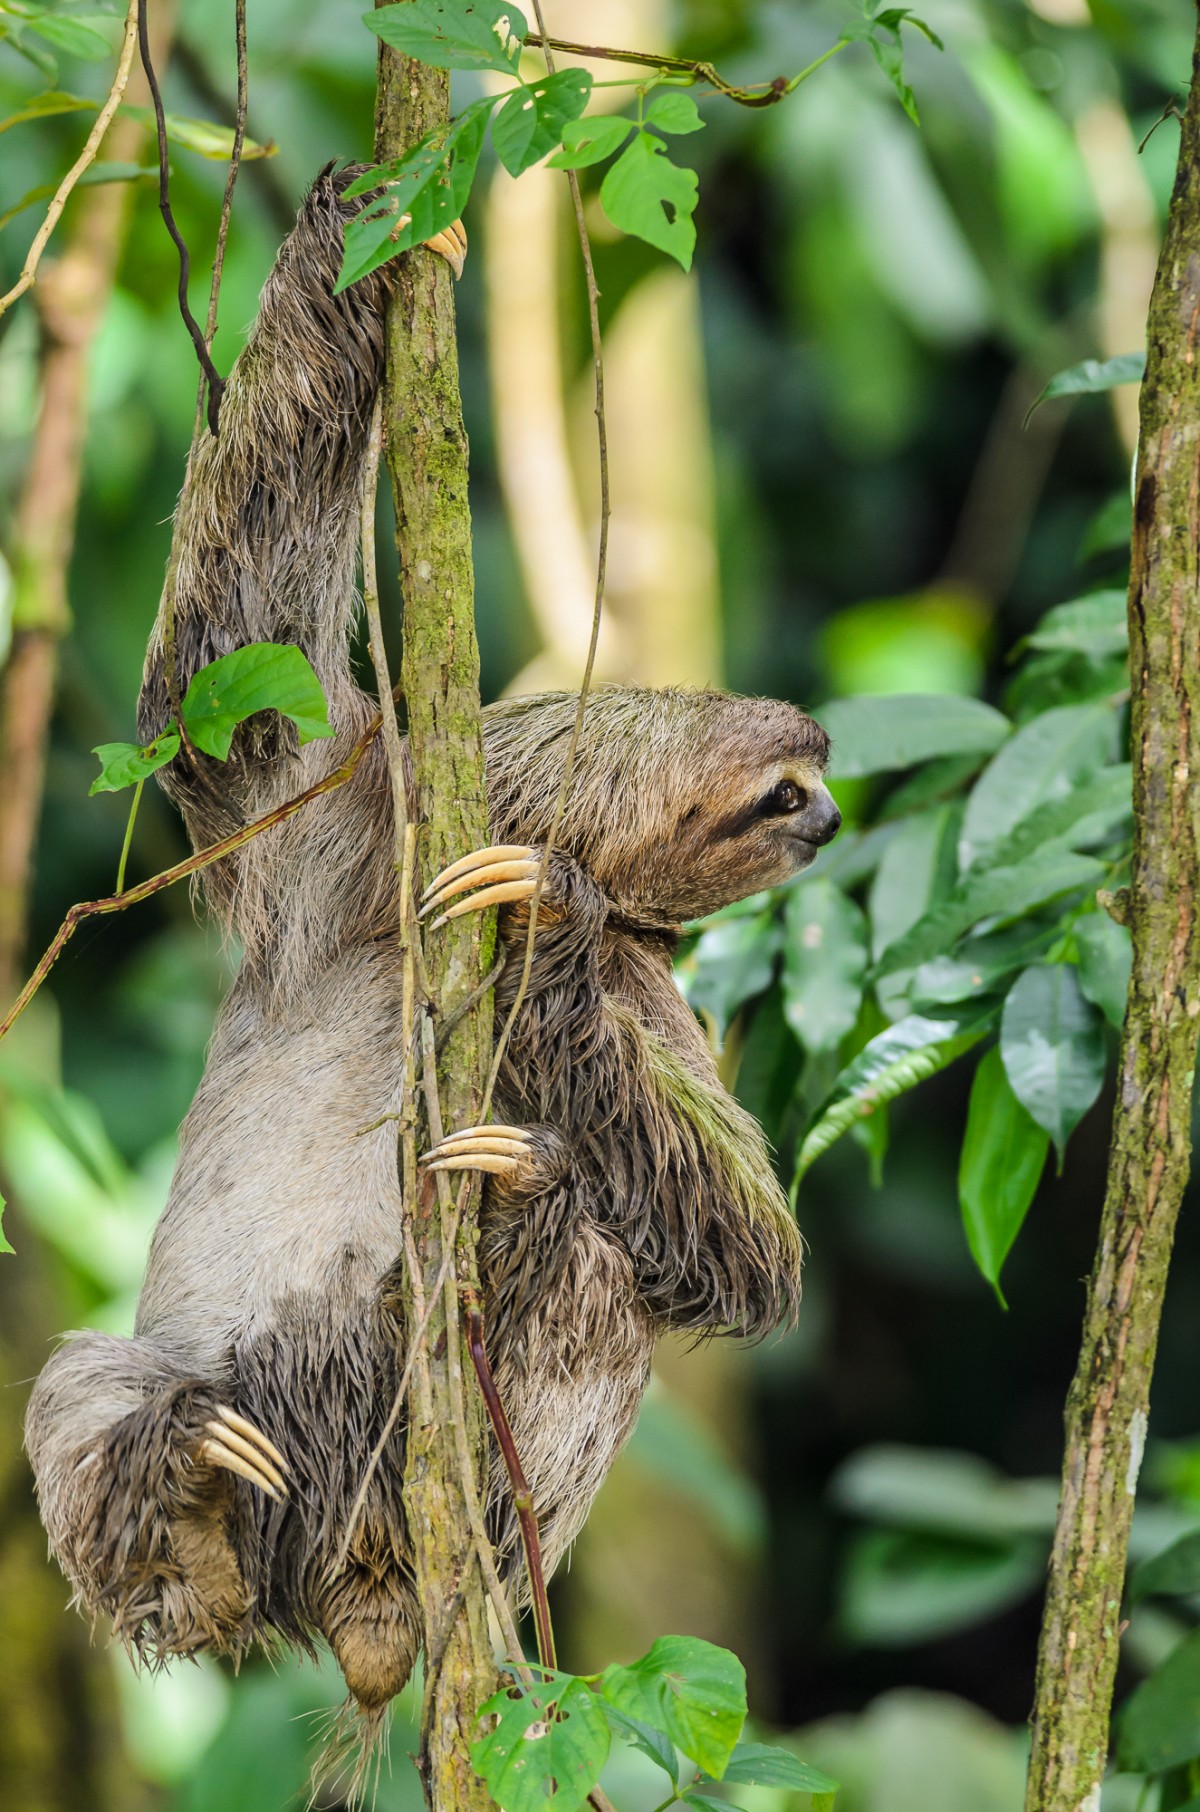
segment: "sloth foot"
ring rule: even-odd
[[[463,272],[468,245],[466,231],[461,220],[456,220],[447,228],[423,242],[425,247],[441,255],[451,266],[456,278],[460,278]],[[410,214],[402,214],[397,224],[397,233],[410,223]]]
[[[205,1423],[205,1434],[197,1449],[197,1458],[205,1463],[235,1472],[278,1502],[288,1495],[284,1474],[288,1471],[287,1462],[270,1440],[249,1421],[227,1406],[218,1404],[214,1418]]]
[[[527,1129],[500,1124],[471,1127],[446,1136],[418,1161],[429,1171],[456,1171],[474,1169],[493,1174],[511,1184],[535,1157],[534,1143]]]
[[[430,929],[437,929],[448,921],[469,912],[508,902],[529,900],[534,892],[540,865],[538,851],[525,845],[496,845],[472,853],[445,867],[425,891],[419,917],[424,917],[456,896],[478,887],[479,891],[440,912]]]

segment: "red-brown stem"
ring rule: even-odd
[[[467,1319],[469,1350],[490,1421],[509,1477],[512,1500],[517,1513],[529,1578],[539,1659],[543,1668],[554,1669],[558,1666],[541,1553],[539,1532],[533,1494],[525,1475],[505,1408],[492,1373],[486,1351],[483,1319],[478,1296],[469,1286],[461,1291]]]
[[[120,911],[142,901],[232,853],[263,832],[286,821],[310,801],[349,782],[381,726],[378,715],[340,767],[296,797],[216,843],[119,894],[73,905],[10,1011],[0,1022],[0,1041],[9,1032],[37,992],[80,923],[87,917]]]

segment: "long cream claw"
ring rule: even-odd
[[[257,1444],[283,1473],[287,1473],[290,1469],[286,1460],[277,1448],[261,1430],[227,1405],[219,1404],[216,1408],[216,1413],[228,1426],[246,1439]]]
[[[252,1465],[226,1445],[224,1441],[206,1437],[199,1445],[198,1456],[207,1463],[223,1467],[240,1475],[277,1502],[282,1501],[284,1493],[274,1485],[257,1465]]]
[[[455,896],[475,887],[485,884],[518,881],[525,883],[535,883],[540,864],[536,860],[521,859],[495,861],[461,875],[442,885],[421,907],[420,916],[424,916]]]
[[[481,911],[493,906],[512,901],[529,899],[533,894],[536,882],[532,879],[506,881],[482,888],[480,892],[467,899],[461,900],[431,921],[430,930],[436,930],[449,921],[472,911]]]
[[[425,246],[445,258],[454,272],[456,279],[462,277],[468,245],[466,230],[461,220],[456,220],[450,226],[423,242]],[[411,214],[401,214],[392,233],[393,238],[411,222]]]
[[[530,1152],[530,1138],[523,1128],[501,1125],[490,1125],[467,1128],[445,1137],[419,1160],[427,1171],[473,1169],[499,1175],[513,1175]]]
[[[279,1491],[287,1491],[283,1474],[264,1454],[258,1447],[222,1421],[212,1420],[205,1424],[208,1431],[223,1447],[239,1455],[251,1466],[257,1468]]]
[[[519,1169],[520,1159],[514,1156],[488,1155],[487,1154],[451,1156],[427,1164],[426,1172],[475,1170],[497,1175],[512,1175]]]
[[[521,859],[526,860],[536,859],[536,852],[531,846],[517,845],[497,845],[474,851],[447,865],[434,879],[424,891],[422,899],[427,900],[447,883],[470,869],[492,863]]]

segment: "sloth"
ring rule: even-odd
[[[176,1174],[154,1237],[132,1338],[87,1331],[68,1337],[45,1365],[31,1397],[26,1436],[50,1544],[87,1611],[107,1616],[136,1659],[151,1664],[202,1649],[238,1655],[253,1640],[331,1646],[368,1735],[409,1675],[420,1640],[403,1496],[404,1418],[387,1439],[345,1554],[351,1507],[393,1401],[407,1346],[398,1267],[406,1208],[397,1174],[395,1123],[403,1077],[391,791],[379,737],[348,782],[205,871],[208,906],[244,947],[183,1132]],[[801,1243],[758,1124],[722,1088],[703,1033],[672,979],[680,925],[798,873],[836,832],[840,817],[823,781],[829,743],[817,723],[788,704],[700,691],[612,686],[589,698],[564,818],[550,857],[529,983],[497,1081],[497,1124],[451,1132],[423,1163],[485,1172],[479,1254],[490,1354],[538,1511],[547,1570],[571,1542],[635,1418],[659,1334],[762,1336],[796,1310]],[[202,440],[177,520],[172,555],[177,686],[214,658],[253,640],[299,644],[322,680],[336,737],[298,747],[290,726],[269,712],[242,727],[227,764],[179,756],[161,776],[200,848],[330,774],[369,727],[376,705],[353,681],[350,655],[360,483],[371,411],[382,377],[386,268],[335,297],[351,173],[318,177],[264,287],[259,316],[227,382],[217,437]],[[557,693],[504,700],[484,712],[491,846],[452,863],[425,892],[434,923],[497,903],[505,966],[495,989],[498,1024],[514,1002],[538,863],[549,834],[577,700]],[[520,1597],[524,1566],[502,1466],[493,1452],[486,1512],[502,1572]],[[147,657],[138,726],[148,741],[169,718],[163,605]],[[455,232],[434,246],[457,264],[465,245]]]

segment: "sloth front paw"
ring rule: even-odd
[[[534,893],[540,865],[539,851],[527,845],[495,845],[471,853],[447,865],[424,892],[419,916],[424,917],[434,910],[445,907],[433,921],[431,929],[437,929],[448,921],[466,913],[513,901],[528,901]],[[480,890],[450,906],[445,905],[449,901],[474,889]]]
[[[236,1473],[278,1502],[288,1496],[286,1480],[287,1462],[277,1448],[255,1425],[227,1406],[217,1404],[214,1416],[205,1422],[203,1435],[195,1449],[196,1462]]]
[[[567,1168],[567,1154],[560,1135],[548,1127],[493,1124],[466,1128],[447,1135],[418,1161],[426,1171],[457,1171],[473,1169],[487,1173],[494,1180],[492,1186],[504,1197],[530,1197],[542,1194],[559,1183]]]
[[[451,225],[423,242],[424,247],[442,256],[450,264],[456,279],[460,278],[463,272],[468,245],[467,236],[463,223],[460,219],[454,221]],[[396,235],[411,222],[411,215],[404,213],[400,216],[394,231]]]

